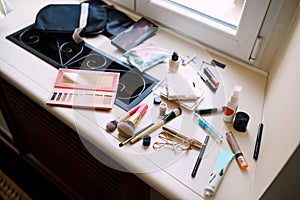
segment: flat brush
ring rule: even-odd
[[[129,137],[133,136],[135,131],[135,127],[139,122],[147,110],[148,106],[147,104],[141,104],[141,105],[137,111],[125,121],[120,122],[117,126],[118,132],[119,130],[119,135],[121,135],[123,137]]]
[[[147,129],[135,137],[133,137],[130,141],[131,144],[135,143],[137,141],[143,137],[144,136],[151,133],[155,130],[157,129],[168,122],[180,115],[181,115],[182,111],[180,107],[178,107],[166,115],[161,119],[157,121],[151,126]]]
[[[117,127],[118,123],[124,121],[131,116],[139,109],[140,105],[138,105],[134,107],[123,115],[122,115],[116,119],[107,123],[106,126],[106,130],[110,132],[114,131]]]

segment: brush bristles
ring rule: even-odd
[[[133,123],[130,121],[123,121],[125,122],[120,122],[117,127],[119,132],[119,135],[123,137],[127,137],[125,138],[133,136],[135,131],[135,127],[134,123]]]
[[[106,124],[106,130],[110,132],[114,131],[117,127],[118,123],[118,121],[114,120],[109,122]]]

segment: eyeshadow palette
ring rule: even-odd
[[[96,71],[84,70],[68,69],[60,68],[57,76],[54,88],[51,93],[46,103],[50,105],[56,105],[72,107],[90,108],[106,110],[112,109],[116,96],[119,80],[119,73],[111,72]]]
[[[158,83],[157,79],[144,72],[140,72],[137,68],[133,67],[122,61],[109,55],[97,48],[95,48],[86,43],[75,43],[70,35],[62,34],[43,34],[34,30],[34,25],[30,25],[7,36],[7,39],[12,42],[48,63],[52,66],[58,69],[60,68],[69,69],[86,70],[95,71],[114,72],[120,74],[117,95],[114,103],[121,108],[127,111],[137,105],[152,92],[152,88]]]

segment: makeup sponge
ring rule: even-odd
[[[118,127],[119,135],[123,137],[127,137],[125,138],[133,136],[135,131],[135,126],[133,122],[129,121],[123,121],[125,122],[120,122],[117,127]]]

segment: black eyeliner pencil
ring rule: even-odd
[[[253,157],[256,161],[258,158],[260,147],[261,140],[262,136],[263,127],[263,123],[260,123],[258,129],[258,131],[256,141],[254,152]]]
[[[199,155],[197,159],[191,175],[193,177],[195,177],[198,169],[200,165],[200,163],[202,159],[207,145],[209,140],[209,136],[207,135],[203,144],[200,150]]]

